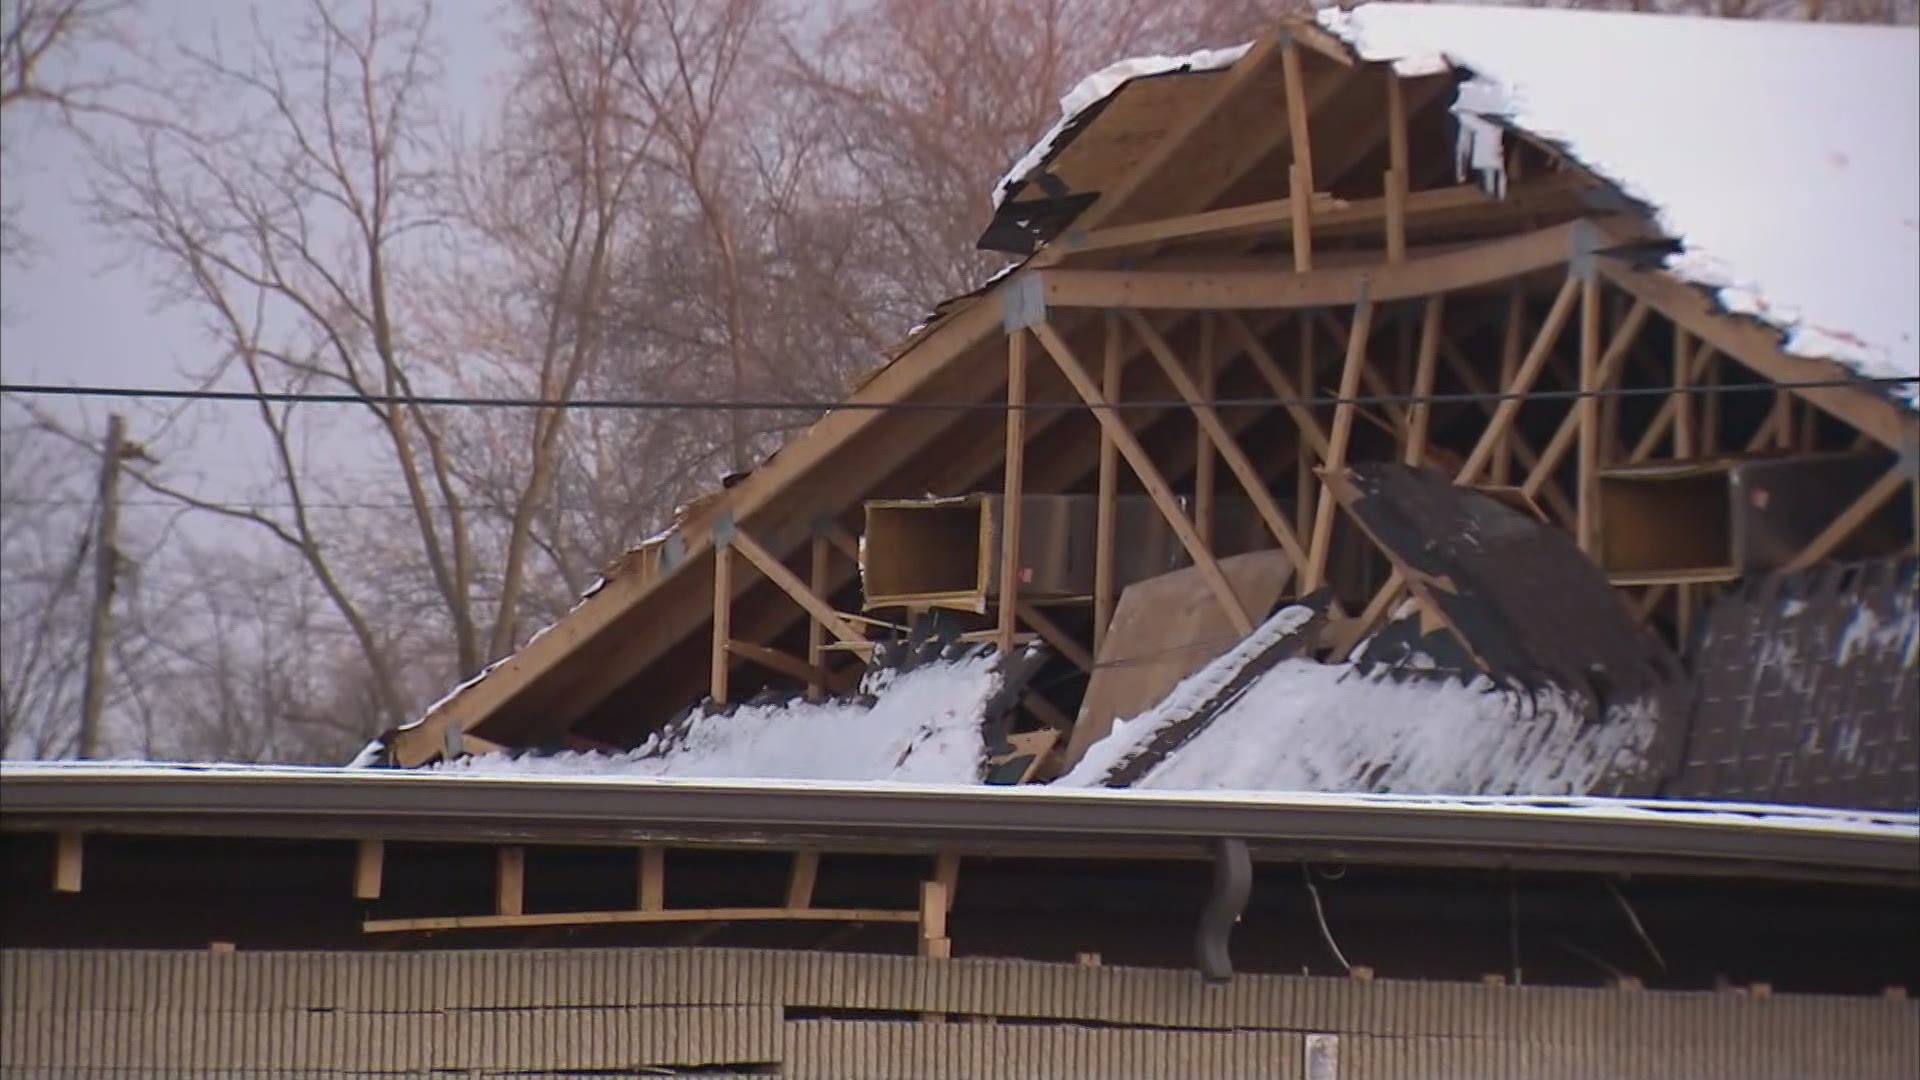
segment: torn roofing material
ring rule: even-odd
[[[1369,61],[1391,61],[1404,76],[1457,69],[1471,76],[1456,103],[1470,166],[1499,172],[1502,127],[1562,148],[1568,157],[1654,210],[1661,230],[1679,243],[1665,267],[1679,278],[1714,291],[1723,310],[1755,317],[1780,331],[1791,354],[1841,361],[1870,379],[1920,377],[1920,36],[1913,29],[1555,10],[1372,3],[1347,11],[1325,10],[1320,22]],[[1920,403],[1912,382],[1894,391],[1911,405]]]

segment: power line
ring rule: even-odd
[[[1807,381],[1739,383],[1677,387],[1625,387],[1512,391],[1458,391],[1421,396],[1410,393],[1369,394],[1343,398],[1336,395],[1275,396],[1207,399],[1193,404],[1183,399],[1133,400],[1092,405],[1080,400],[1032,402],[1016,407],[1000,401],[966,402],[664,398],[574,399],[440,395],[367,395],[351,393],[269,391],[263,392],[184,388],[0,383],[0,393],[28,396],[272,404],[395,406],[434,408],[574,409],[588,411],[668,412],[865,411],[904,412],[1007,412],[1016,408],[1028,412],[1164,410],[1202,406],[1215,409],[1478,403],[1508,401],[1571,401],[1586,398],[1633,398],[1864,387],[1892,388],[1920,383],[1920,376],[1872,377],[1862,376]]]

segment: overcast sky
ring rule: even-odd
[[[188,386],[187,373],[208,366],[208,344],[192,311],[159,307],[147,270],[89,223],[83,200],[88,184],[84,161],[69,138],[48,123],[10,121],[9,141],[16,144],[3,176],[5,200],[18,206],[35,247],[29,264],[0,270],[0,367],[6,381],[149,386]],[[488,0],[446,0],[437,9],[438,38],[444,45],[448,93],[463,112],[475,122],[486,119],[508,55],[499,41],[499,8]],[[162,42],[183,34],[203,44],[214,31],[233,42],[248,36],[252,0],[195,0],[148,4],[136,29],[144,43]],[[202,495],[223,499],[240,494],[220,487],[245,485],[229,466],[245,458],[229,441],[203,435],[190,450],[201,461],[169,461],[170,472],[200,475]],[[252,435],[248,406],[210,403],[193,405],[196,431]],[[305,5],[289,0],[259,0],[262,19],[269,32],[292,27]],[[104,432],[108,402],[43,402],[65,416],[84,415],[89,431]],[[110,407],[128,413],[131,438],[161,421],[157,408],[116,401]],[[97,55],[82,58],[88,68],[108,61]]]

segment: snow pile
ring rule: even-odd
[[[1726,310],[1756,317],[1784,332],[1788,352],[1841,361],[1870,378],[1920,377],[1920,100],[1920,37],[1909,27],[1870,27],[1549,10],[1371,3],[1349,12],[1323,10],[1320,21],[1370,61],[1391,61],[1401,74],[1432,74],[1456,66],[1473,74],[1453,106],[1462,123],[1462,158],[1497,191],[1503,184],[1499,136],[1506,125],[1562,146],[1573,159],[1655,210],[1661,229],[1681,244],[1666,266],[1680,278],[1715,291]],[[1894,389],[1911,404],[1920,394],[1910,382]]]
[[[437,771],[472,774],[612,775],[641,777],[763,778],[837,781],[888,780],[927,783],[976,783],[986,751],[981,725],[985,707],[1000,687],[997,655],[987,652],[953,661],[933,663],[896,675],[884,672],[866,687],[874,704],[851,700],[744,705],[727,714],[696,715],[657,734],[634,750],[617,754],[567,752],[551,756],[480,755],[437,766]]]
[[[1061,117],[997,182],[992,193],[993,205],[998,208],[1012,188],[1043,163],[1062,134],[1083,112],[1109,97],[1132,79],[1180,71],[1203,72],[1228,68],[1250,50],[1251,42],[1237,46],[1199,51],[1182,56],[1146,56],[1122,60],[1084,78],[1061,99]]]
[[[1656,734],[1657,718],[1647,709],[1615,709],[1603,723],[1587,723],[1590,706],[1552,689],[1527,693],[1501,688],[1483,676],[1469,683],[1426,676],[1365,676],[1352,665],[1286,659],[1255,682],[1202,732],[1149,772],[1136,787],[1173,790],[1265,790],[1455,794],[1585,795],[1615,775],[1631,774]],[[1116,725],[1058,785],[1097,786],[1113,766],[1149,742],[1186,700],[1199,698],[1231,668],[1231,653],[1198,672],[1153,710]]]

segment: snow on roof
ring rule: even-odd
[[[1559,145],[1577,162],[1656,210],[1661,228],[1681,244],[1666,266],[1680,278],[1715,291],[1726,310],[1756,317],[1784,332],[1787,352],[1840,361],[1871,378],[1920,377],[1920,44],[1912,27],[1873,27],[1515,8],[1369,3],[1349,12],[1323,10],[1319,20],[1369,61],[1391,61],[1403,75],[1462,68],[1473,75],[1455,105],[1474,165],[1498,167],[1499,124]],[[1893,391],[1911,404],[1920,403],[1913,383]]]
[[[1251,42],[1231,47],[1203,50],[1180,56],[1152,55],[1121,60],[1082,79],[1061,100],[1061,117],[997,182],[992,193],[993,205],[998,208],[1012,188],[1046,160],[1061,135],[1087,110],[1108,98],[1133,79],[1182,71],[1200,72],[1224,69],[1239,60],[1251,47]]]
[[[954,661],[933,663],[901,673],[882,686],[869,686],[877,694],[872,705],[853,700],[813,703],[798,701],[742,706],[727,713],[696,716],[655,735],[632,751],[611,754],[570,752],[549,756],[478,755],[435,766],[435,771],[469,774],[568,775],[613,775],[639,777],[716,777],[827,780],[892,780],[937,783],[974,783],[986,754],[982,725],[987,703],[1001,685],[998,654],[983,652]]]
[[[1590,723],[1591,709],[1550,688],[1524,692],[1499,687],[1483,675],[1468,683],[1437,675],[1365,673],[1354,666],[1295,659],[1282,662],[1258,678],[1206,727],[1134,783],[1135,788],[1177,790],[1367,791],[1448,795],[1586,795],[1597,792],[1613,777],[1632,775],[1657,732],[1658,717],[1640,705],[1614,708],[1600,723]],[[1070,787],[1099,786],[1114,766],[1145,746],[1193,699],[1208,697],[1238,671],[1236,649],[1193,674],[1151,710],[1120,722],[1055,784]]]

